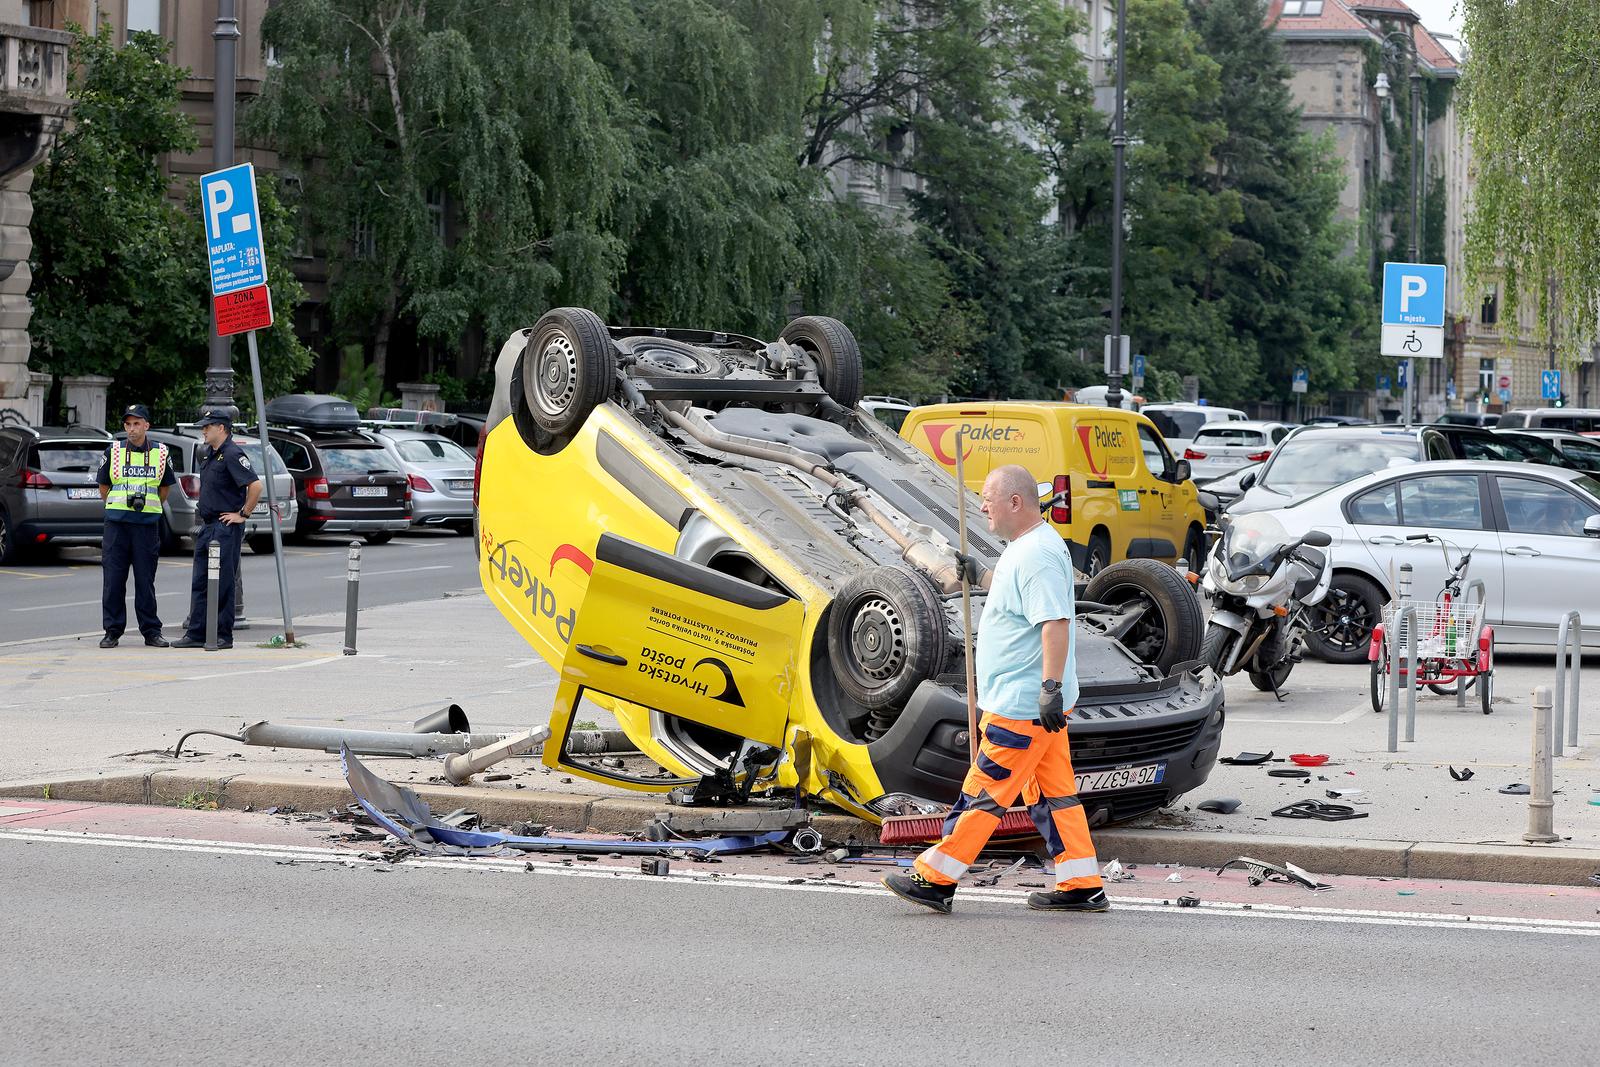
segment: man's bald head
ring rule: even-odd
[[[1027,469],[1019,465],[1005,465],[993,470],[986,479],[983,490],[983,511],[989,517],[990,530],[1009,541],[1030,529],[1040,521],[1037,482]]]

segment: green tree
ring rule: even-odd
[[[1207,55],[1218,64],[1219,88],[1216,117],[1226,131],[1214,150],[1208,186],[1237,195],[1239,206],[1224,253],[1207,280],[1227,327],[1245,353],[1238,370],[1243,373],[1254,349],[1254,365],[1243,379],[1231,384],[1207,380],[1208,393],[1234,401],[1266,397],[1289,400],[1293,370],[1304,366],[1320,390],[1352,387],[1359,373],[1375,369],[1372,290],[1365,264],[1348,252],[1353,232],[1334,218],[1345,176],[1329,141],[1306,134],[1289,85],[1292,73],[1274,28],[1266,22],[1267,0],[1189,0],[1191,22]]]
[[[1600,127],[1592,118],[1600,104],[1600,83],[1594,78],[1594,57],[1600,50],[1600,5],[1589,3],[1516,3],[1511,0],[1462,0],[1467,58],[1464,67],[1465,117],[1476,173],[1466,237],[1467,284],[1475,290],[1499,285],[1502,322],[1517,323],[1521,304],[1533,298],[1540,340],[1554,339],[1569,367],[1594,335],[1600,303]]]
[[[33,178],[32,330],[35,363],[57,375],[102,374],[112,377],[110,408],[137,401],[168,409],[199,405],[208,358],[209,284],[199,215],[172,202],[161,156],[194,150],[197,144],[192,124],[180,110],[180,84],[189,72],[166,63],[167,43],[154,34],[136,34],[124,48],[115,45],[108,25],[92,36],[72,27],[70,92],[75,104],[73,116]],[[289,323],[303,292],[286,265],[293,232],[269,181],[261,184],[277,325],[260,337],[268,390],[286,389],[309,366],[310,354],[295,338]],[[240,344],[239,371],[249,367]]]
[[[336,340],[371,345],[372,361],[384,378],[395,323],[405,316],[420,339],[454,343],[472,325],[499,339],[526,323],[530,311],[552,303],[605,304],[621,268],[622,246],[608,223],[628,171],[626,107],[592,57],[575,43],[565,0],[281,0],[264,17],[262,33],[281,57],[245,118],[246,128],[270,142],[302,176],[311,235],[331,263],[330,301]]]

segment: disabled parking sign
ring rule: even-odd
[[[1443,354],[1443,337],[1445,321],[1446,266],[1435,264],[1385,263],[1379,352],[1385,356],[1404,358],[1440,358]]]

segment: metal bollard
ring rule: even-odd
[[[1558,632],[1554,710],[1553,753],[1557,756],[1564,755],[1564,742],[1576,748],[1578,744],[1579,691],[1581,674],[1582,638],[1581,614],[1576,610],[1570,610],[1563,616]],[[1567,690],[1569,675],[1571,680],[1570,695]]]
[[[350,544],[347,565],[347,595],[344,655],[357,655],[356,636],[361,558],[361,550],[359,542],[353,540]]]
[[[1407,687],[1408,704],[1406,741],[1415,741],[1415,718],[1416,696],[1415,674],[1416,642],[1416,609],[1414,605],[1406,607],[1392,619],[1392,631],[1386,631],[1384,639],[1390,658],[1388,701],[1389,716],[1387,752],[1398,752],[1400,679],[1403,673],[1409,674]]]
[[[1549,686],[1535,687],[1533,695],[1532,779],[1529,803],[1528,830],[1522,835],[1524,840],[1531,843],[1550,843],[1560,839],[1553,831],[1553,805],[1552,694]]]
[[[220,544],[214,540],[207,544],[207,581],[205,650],[212,651],[218,650],[218,618],[220,591]]]

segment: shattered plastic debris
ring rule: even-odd
[[[1217,761],[1224,764],[1239,766],[1254,766],[1264,764],[1275,754],[1271,751],[1265,753],[1241,752],[1235,756],[1222,758]]]
[[[1336,800],[1341,799],[1349,799],[1363,796],[1366,791],[1362,789],[1329,789],[1324,792],[1328,797]]]
[[[1189,895],[1185,895],[1177,898],[1177,905],[1182,908],[1198,908],[1200,904],[1200,900],[1197,896]]]
[[[1180,883],[1184,881],[1183,876],[1179,873],[1174,872],[1165,879],[1169,883]]]
[[[1513,783],[1499,789],[1498,792],[1509,795],[1529,795],[1530,791],[1529,785],[1525,783]]]
[[[1223,814],[1229,814],[1235,811],[1241,804],[1240,799],[1229,797],[1214,798],[1203,801],[1196,806],[1198,810]]]
[[[1475,772],[1470,767],[1464,768],[1459,771],[1452,766],[1448,766],[1447,768],[1452,779],[1459,782],[1464,782],[1469,780],[1474,777]]]
[[[1296,884],[1313,891],[1323,891],[1333,889],[1332,885],[1318,882],[1307,872],[1288,863],[1281,867],[1245,856],[1240,856],[1222,865],[1216,872],[1219,876],[1230,868],[1239,867],[1245,870],[1248,884],[1258,886],[1267,881],[1277,881]]]
[[[1103,880],[1112,882],[1129,881],[1134,880],[1135,876],[1126,870],[1119,860],[1114,859],[1103,866],[1102,874]]]
[[[1369,817],[1369,812],[1357,812],[1349,805],[1325,802],[1307,799],[1275,810],[1270,814],[1276,817],[1292,819],[1313,819],[1332,822],[1345,821]]]

